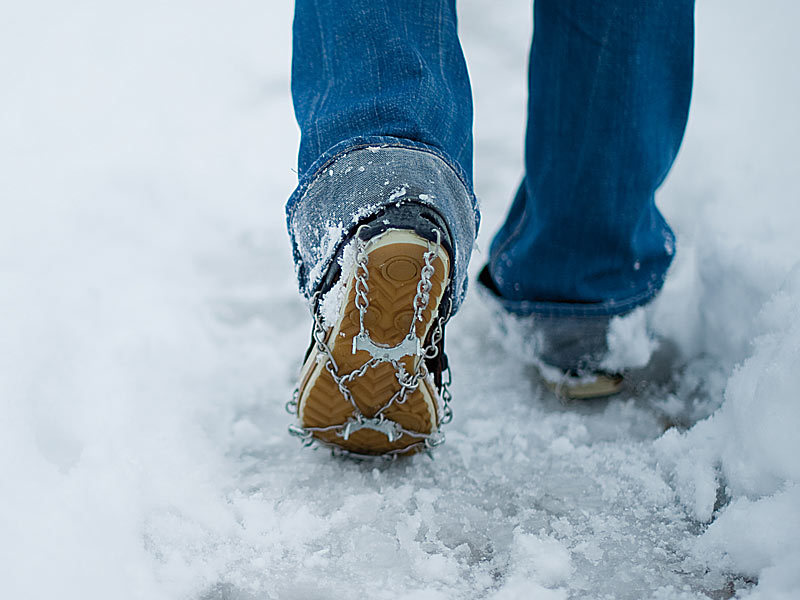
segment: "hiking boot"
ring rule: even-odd
[[[314,326],[311,343],[300,374],[300,382],[290,407],[299,420],[289,430],[310,445],[316,442],[333,448],[337,453],[359,456],[393,456],[427,450],[441,443],[440,425],[450,419],[447,386],[449,374],[443,348],[444,327],[449,315],[452,244],[442,219],[428,207],[412,202],[391,206],[369,221],[360,225],[352,239],[346,242],[313,301]]]
[[[618,370],[610,367],[608,340],[609,328],[612,316],[572,316],[516,315],[509,312],[498,302],[500,295],[486,265],[478,276],[478,289],[491,308],[505,345],[525,361],[535,365],[547,387],[562,399],[586,399],[606,397],[618,393],[623,387],[624,378]]]

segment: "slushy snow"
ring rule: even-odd
[[[675,263],[660,299],[614,333],[620,359],[652,354],[650,364],[633,372],[625,392],[612,400],[563,404],[548,391],[520,351],[507,351],[491,333],[489,309],[472,293],[446,333],[452,367],[455,418],[433,460],[423,455],[384,466],[334,460],[324,451],[305,450],[286,434],[284,404],[291,396],[312,323],[297,290],[282,206],[295,185],[297,135],[289,95],[291,3],[191,1],[119,3],[39,1],[6,5],[0,25],[0,200],[0,573],[4,598],[242,600],[339,598],[402,599],[787,599],[800,597],[800,413],[796,372],[800,363],[800,189],[797,161],[800,38],[795,34],[800,8],[792,1],[705,0],[697,5],[696,85],[686,141],[658,202],[677,233]],[[459,3],[461,28],[475,93],[475,181],[485,215],[478,247],[487,249],[521,177],[530,5],[521,0],[496,4],[466,0]],[[471,265],[473,277],[487,257],[477,251]],[[654,335],[636,338],[644,322]]]

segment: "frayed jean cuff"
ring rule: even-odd
[[[351,139],[341,142],[323,154],[302,177],[286,206],[287,221],[300,289],[307,299],[313,296],[343,243],[351,237],[359,224],[392,203],[413,200],[429,206],[440,214],[448,225],[454,249],[452,312],[456,312],[463,301],[467,285],[467,268],[479,224],[478,206],[470,184],[459,166],[433,147],[413,141],[390,137],[380,136]]]

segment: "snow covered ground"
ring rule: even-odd
[[[796,379],[800,358],[800,186],[797,178],[800,92],[798,6],[794,1],[700,0],[698,8],[696,91],[685,146],[659,200],[679,235],[678,258],[664,293],[646,315],[663,339],[653,366],[637,375],[625,395],[610,401],[563,406],[543,388],[531,369],[492,338],[486,309],[474,295],[447,331],[454,372],[455,419],[434,461],[423,456],[380,467],[333,460],[324,452],[303,451],[287,434],[283,405],[290,395],[311,324],[296,293],[282,206],[293,186],[297,135],[288,94],[291,7],[284,2],[175,0],[169,3],[34,0],[7,4],[0,24],[0,589],[6,598],[230,600],[344,598],[488,599],[547,598],[800,598],[800,401]],[[530,8],[527,1],[461,1],[461,24],[476,100],[476,186],[485,211],[480,246],[485,251],[520,175]]]

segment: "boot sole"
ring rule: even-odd
[[[574,378],[566,376],[557,382],[549,381],[545,379],[545,383],[549,389],[559,397],[568,400],[585,400],[605,398],[619,393],[623,389],[624,378],[620,375],[598,374],[588,378]]]
[[[399,344],[408,334],[413,316],[413,304],[424,261],[423,256],[432,244],[412,231],[391,229],[366,242],[369,305],[365,317],[365,327],[374,343],[389,347]],[[315,344],[302,370],[297,414],[304,428],[324,428],[345,424],[354,414],[353,406],[344,396],[326,367],[327,357]],[[373,357],[363,349],[353,353],[353,339],[360,331],[359,312],[355,304],[355,273],[343,274],[347,281],[342,306],[335,324],[327,335],[326,342],[337,365],[339,376],[357,370]],[[372,455],[413,453],[424,448],[424,437],[404,433],[392,442],[384,432],[368,429],[361,429],[350,434],[348,439],[343,438],[340,429],[328,431],[314,431],[313,436],[323,443],[340,447],[350,453]],[[419,387],[407,396],[404,404],[395,403],[382,413],[386,418],[397,423],[406,430],[428,435],[437,429],[441,412],[439,396],[430,377],[420,378]],[[382,362],[347,384],[354,402],[363,416],[371,418],[385,405],[400,388],[395,369],[390,363]],[[429,302],[415,328],[416,334],[424,343],[437,316],[440,303],[449,282],[449,256],[441,246],[432,264],[434,268]],[[414,372],[421,357],[409,355],[400,359],[409,373]]]

